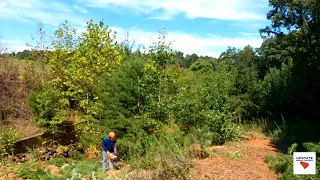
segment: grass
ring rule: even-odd
[[[17,173],[16,172],[16,176],[25,179],[42,180],[44,179],[49,180],[59,179],[60,178],[54,175],[50,174],[50,171],[45,171],[43,167],[42,167],[38,164],[33,164],[25,163],[21,165]]]
[[[86,179],[88,176],[92,179],[107,179],[105,180],[111,179],[109,175],[112,175],[112,179],[129,179],[128,173],[130,172],[130,168],[124,168],[119,174],[119,171],[102,172],[101,167],[101,158],[97,158],[93,159],[79,161],[66,158],[56,158],[49,161],[42,163],[24,163],[20,165],[15,175],[18,177],[28,179],[26,178],[38,180],[49,179],[47,180],[55,179],[59,180],[74,179]],[[59,175],[51,173],[49,169],[43,168],[49,165],[55,165],[59,167]]]
[[[263,118],[261,119],[255,119],[250,122],[244,122],[241,127],[242,132],[244,137],[249,138],[254,138],[258,136],[261,136],[261,134],[265,134],[265,133],[270,125],[269,125],[270,123],[268,119],[263,119]]]
[[[235,151],[233,152],[229,152],[229,156],[234,159],[238,159],[242,157],[242,156],[239,151]]]
[[[58,166],[56,167],[61,167],[65,164],[69,164],[67,163],[71,162],[70,159],[69,159],[62,157],[56,157],[54,158],[49,160],[48,163],[48,164]]]

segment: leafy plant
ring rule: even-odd
[[[292,160],[293,156],[293,152],[295,152],[297,147],[299,145],[295,143],[291,145],[291,146],[288,150],[287,154],[281,154],[277,156],[268,156],[265,158],[265,162],[269,164],[269,168],[280,174],[279,179],[295,179],[299,180],[312,179],[316,179],[320,178],[319,175],[319,169],[316,169],[316,175],[294,175],[293,172],[293,165]],[[312,151],[318,153],[316,154],[320,153],[319,149],[320,145],[319,143],[312,143],[308,142],[310,143],[303,143],[303,147],[304,147],[306,151]],[[320,162],[320,158],[316,158],[316,165],[318,166]]]
[[[24,163],[24,165],[23,163],[16,174],[17,176],[18,177],[26,179],[41,180],[46,179],[50,180],[59,179],[58,177],[50,174],[49,171],[45,171],[39,164],[32,164]]]
[[[153,134],[149,134],[149,135],[145,132],[140,130],[128,134],[119,141],[119,152],[120,156],[129,161],[133,168],[154,169],[158,172],[159,177],[167,177],[174,176],[184,178],[188,177],[189,171],[192,166],[190,159],[185,153],[186,147],[190,145],[189,143],[186,144],[185,138],[183,133],[175,124],[170,126],[164,126],[158,131]]]
[[[58,127],[66,118],[67,113],[67,109],[70,105],[68,100],[61,95],[61,91],[55,87],[52,83],[48,82],[41,85],[41,87],[38,91],[34,91],[29,94],[28,103],[34,117],[36,121],[39,126],[48,127],[53,133],[57,133],[59,131]]]
[[[22,134],[17,132],[17,131],[15,128],[11,127],[6,127],[0,126],[0,156],[1,160],[12,153],[14,149],[14,145],[16,141],[20,138]]]

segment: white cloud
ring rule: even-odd
[[[22,51],[26,49],[30,49],[30,48],[26,46],[26,42],[18,40],[8,39],[4,39],[3,42],[5,42],[7,45],[9,50],[7,51],[12,52],[14,52],[12,51],[17,52]]]
[[[248,37],[242,38],[244,37],[235,38],[223,37],[210,34],[206,34],[205,36],[201,36],[197,34],[193,34],[173,31],[175,32],[168,32],[167,43],[173,41],[172,47],[177,50],[184,52],[186,54],[196,53],[199,55],[207,55],[215,57],[219,57],[220,54],[227,49],[228,46],[235,47],[240,49],[247,45],[251,45],[253,47],[260,47],[262,40],[260,37]],[[126,30],[122,28],[118,27],[110,27],[112,30],[117,31],[117,39],[120,40],[124,37],[124,35],[128,30],[129,34],[129,38],[136,41],[136,44],[142,44],[148,47],[153,41],[151,40],[157,40],[159,34],[155,32],[144,31],[140,29],[133,28]]]
[[[215,24],[219,22],[215,20],[214,20],[212,20],[207,23],[209,24]]]
[[[258,32],[254,33],[243,32],[239,32],[239,34],[241,34],[243,36],[260,36],[260,34]]]
[[[191,19],[196,18],[207,18],[223,20],[262,20],[266,17],[258,14],[259,10],[267,8],[267,0],[262,1],[266,3],[263,7],[260,0],[258,4],[256,0],[196,0],[198,1],[192,0],[143,0],[97,0],[93,1],[89,0],[77,0],[91,7],[103,7],[112,9],[120,7],[128,9],[152,16],[151,18],[154,18],[166,20],[171,19],[165,14],[170,14],[170,17],[173,17],[178,14],[184,14],[186,17]],[[164,10],[159,14],[155,14],[155,10]]]
[[[72,8],[63,3],[54,2],[50,1],[34,0],[26,0],[22,1],[18,0],[1,0],[0,5],[0,19],[10,19],[19,20],[25,22],[30,22],[30,18],[32,21],[37,20],[41,20],[45,24],[57,26],[66,20],[66,19],[70,20],[74,24],[81,24],[85,21],[82,17],[78,15],[73,12]]]
[[[175,12],[165,12],[159,15],[153,16],[146,18],[147,19],[151,19],[162,20],[166,21],[164,20],[172,20],[173,18],[176,14]]]
[[[235,27],[239,27],[244,28],[242,27],[252,28],[256,28],[254,29],[259,28],[263,28],[265,27],[265,23],[269,23],[268,22],[267,20],[262,20],[265,22],[263,23],[257,23],[253,22],[245,23],[231,23],[230,25]]]
[[[253,47],[258,47],[262,44],[262,39],[258,36],[242,36],[236,38],[224,37],[211,34],[200,35],[174,31],[170,32],[170,30],[166,39],[167,43],[173,42],[172,47],[176,50],[182,51],[185,54],[189,54],[196,53],[199,55],[206,55],[214,57],[219,57],[222,52],[226,50],[228,46],[235,47],[241,49],[247,45],[251,45]],[[145,47],[149,47],[153,41],[157,41],[158,36],[158,32],[145,31],[141,29],[135,27],[128,29],[124,29],[120,27],[108,27],[117,33],[117,41],[121,41],[124,39],[126,32],[129,32],[129,38],[131,41],[135,40],[135,45],[144,45]],[[14,40],[6,40],[11,50],[15,50],[22,51],[28,48],[25,46],[25,42]],[[78,35],[79,35],[86,30],[84,27],[79,26],[77,29]]]
[[[88,13],[87,9],[84,8],[77,5],[72,6],[77,10],[82,13]]]

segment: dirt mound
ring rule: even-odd
[[[265,155],[274,155],[278,153],[277,149],[273,147],[271,143],[268,139],[263,137],[258,137],[260,138],[251,139],[245,142],[241,142],[230,145],[211,147],[210,150],[214,153],[212,157],[200,160],[196,160],[196,165],[192,172],[193,179],[201,179],[242,180],[269,180],[277,179],[277,175],[273,171],[269,170],[268,165],[264,161]]]

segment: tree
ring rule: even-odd
[[[80,38],[76,36],[77,30],[69,25],[69,23],[70,22],[66,21],[65,22],[60,24],[58,28],[54,33],[55,39],[54,38],[51,44],[55,50],[62,49],[63,49],[70,52],[74,51],[77,47],[79,43]]]
[[[203,73],[207,72],[211,72],[213,71],[213,67],[211,63],[205,60],[197,60],[197,61],[193,63],[190,67],[190,70],[193,71],[198,71]]]
[[[114,70],[115,66],[119,64],[121,59],[119,46],[115,42],[115,35],[102,21],[95,23],[91,20],[87,25],[86,31],[82,33],[82,38],[78,39],[75,30],[65,23],[60,25],[55,34],[55,38],[53,42],[55,50],[48,58],[49,62],[49,67],[50,79],[43,83],[39,91],[32,94],[31,103],[31,108],[34,114],[38,115],[39,119],[43,125],[49,125],[54,127],[65,119],[66,112],[70,109],[74,109],[81,111],[85,114],[94,116],[96,114],[95,107],[100,104],[98,95],[94,89],[100,82],[100,78],[103,73],[109,74]]]
[[[188,53],[185,58],[185,63],[184,63],[187,69],[188,68],[193,64],[193,63],[197,61],[199,57],[198,56],[198,55],[194,53],[190,55]]]
[[[168,45],[166,41],[167,35],[167,33],[164,28],[159,30],[158,42],[153,42],[151,46],[150,47],[149,54],[154,62],[155,62],[160,69],[164,69],[165,65],[166,65],[173,61],[171,61],[174,55],[174,53],[171,47],[172,42],[169,42]]]
[[[184,53],[180,51],[176,51],[174,57],[173,64],[176,64],[183,68],[186,68],[185,62]]]
[[[234,47],[231,48],[229,45],[227,49],[225,52],[221,53],[221,55],[219,57],[220,60],[224,60],[229,62],[230,64],[235,62],[236,60],[236,56],[239,51],[239,50]]]
[[[0,55],[3,55],[7,53],[9,49],[7,44],[3,39],[3,37],[0,37]]]
[[[270,0],[269,4],[272,8],[267,15],[267,19],[271,21],[271,26],[267,26],[266,28],[260,30],[261,35],[265,38],[269,38],[259,53],[265,54],[261,57],[265,59],[260,61],[267,64],[260,66],[262,70],[266,68],[264,66],[286,66],[291,59],[293,62],[290,77],[285,79],[286,89],[291,93],[282,98],[283,99],[272,107],[274,108],[281,108],[281,112],[278,112],[278,115],[282,114],[294,118],[298,117],[317,120],[320,115],[311,109],[320,106],[320,102],[315,99],[319,99],[320,83],[319,77],[320,75],[320,54],[319,50],[320,44],[320,1],[316,0],[281,0]],[[272,88],[276,91],[277,89],[282,92],[281,88]],[[287,34],[283,33],[285,28],[288,32]],[[279,78],[286,78],[282,76],[275,76]],[[273,94],[279,94],[280,92],[273,92]],[[281,80],[273,80],[272,81],[279,81],[285,83]],[[269,73],[278,72],[274,70]],[[272,73],[268,76],[272,77]]]
[[[29,44],[31,43],[27,43],[25,44],[31,48],[31,49],[28,60],[29,59],[31,59],[37,61],[41,64],[42,71],[46,70],[45,69],[45,66],[47,62],[47,60],[48,50],[51,48],[48,41],[45,29],[45,25],[40,20],[37,24],[37,29],[36,36],[35,36],[31,34],[31,37],[32,41],[35,41],[35,45]]]
[[[124,58],[124,60],[128,58],[133,52],[133,48],[135,44],[135,40],[133,40],[131,41],[129,37],[129,32],[126,32],[125,35],[124,40],[123,38],[121,43],[120,43],[122,47],[122,51]]]
[[[31,54],[30,50],[23,50],[22,52],[18,52],[16,55],[17,58],[22,59],[27,59],[31,58]]]
[[[320,32],[320,2],[317,0],[294,0],[296,1],[288,0],[284,0],[280,1],[276,0],[270,0],[269,4],[272,8],[267,15],[267,19],[272,21],[272,25],[260,30],[261,34],[267,34],[268,37],[273,34],[278,36],[283,35],[282,29],[286,28],[290,33],[292,29],[296,29],[300,31],[300,36],[302,37],[300,40],[300,44],[308,47],[308,52],[313,55],[313,58],[319,58]]]
[[[57,86],[61,88],[63,94],[68,97],[71,105],[71,107],[82,107],[88,114],[89,102],[91,102],[97,97],[93,92],[93,88],[98,82],[98,78],[104,73],[110,73],[115,66],[120,63],[120,52],[119,48],[115,43],[115,34],[101,21],[95,24],[92,20],[87,23],[87,31],[84,32],[81,39],[76,40],[76,31],[66,24],[62,24],[56,32],[55,47],[57,49],[49,61],[53,71],[57,76],[53,81],[55,81]],[[79,41],[76,43],[73,41]]]

